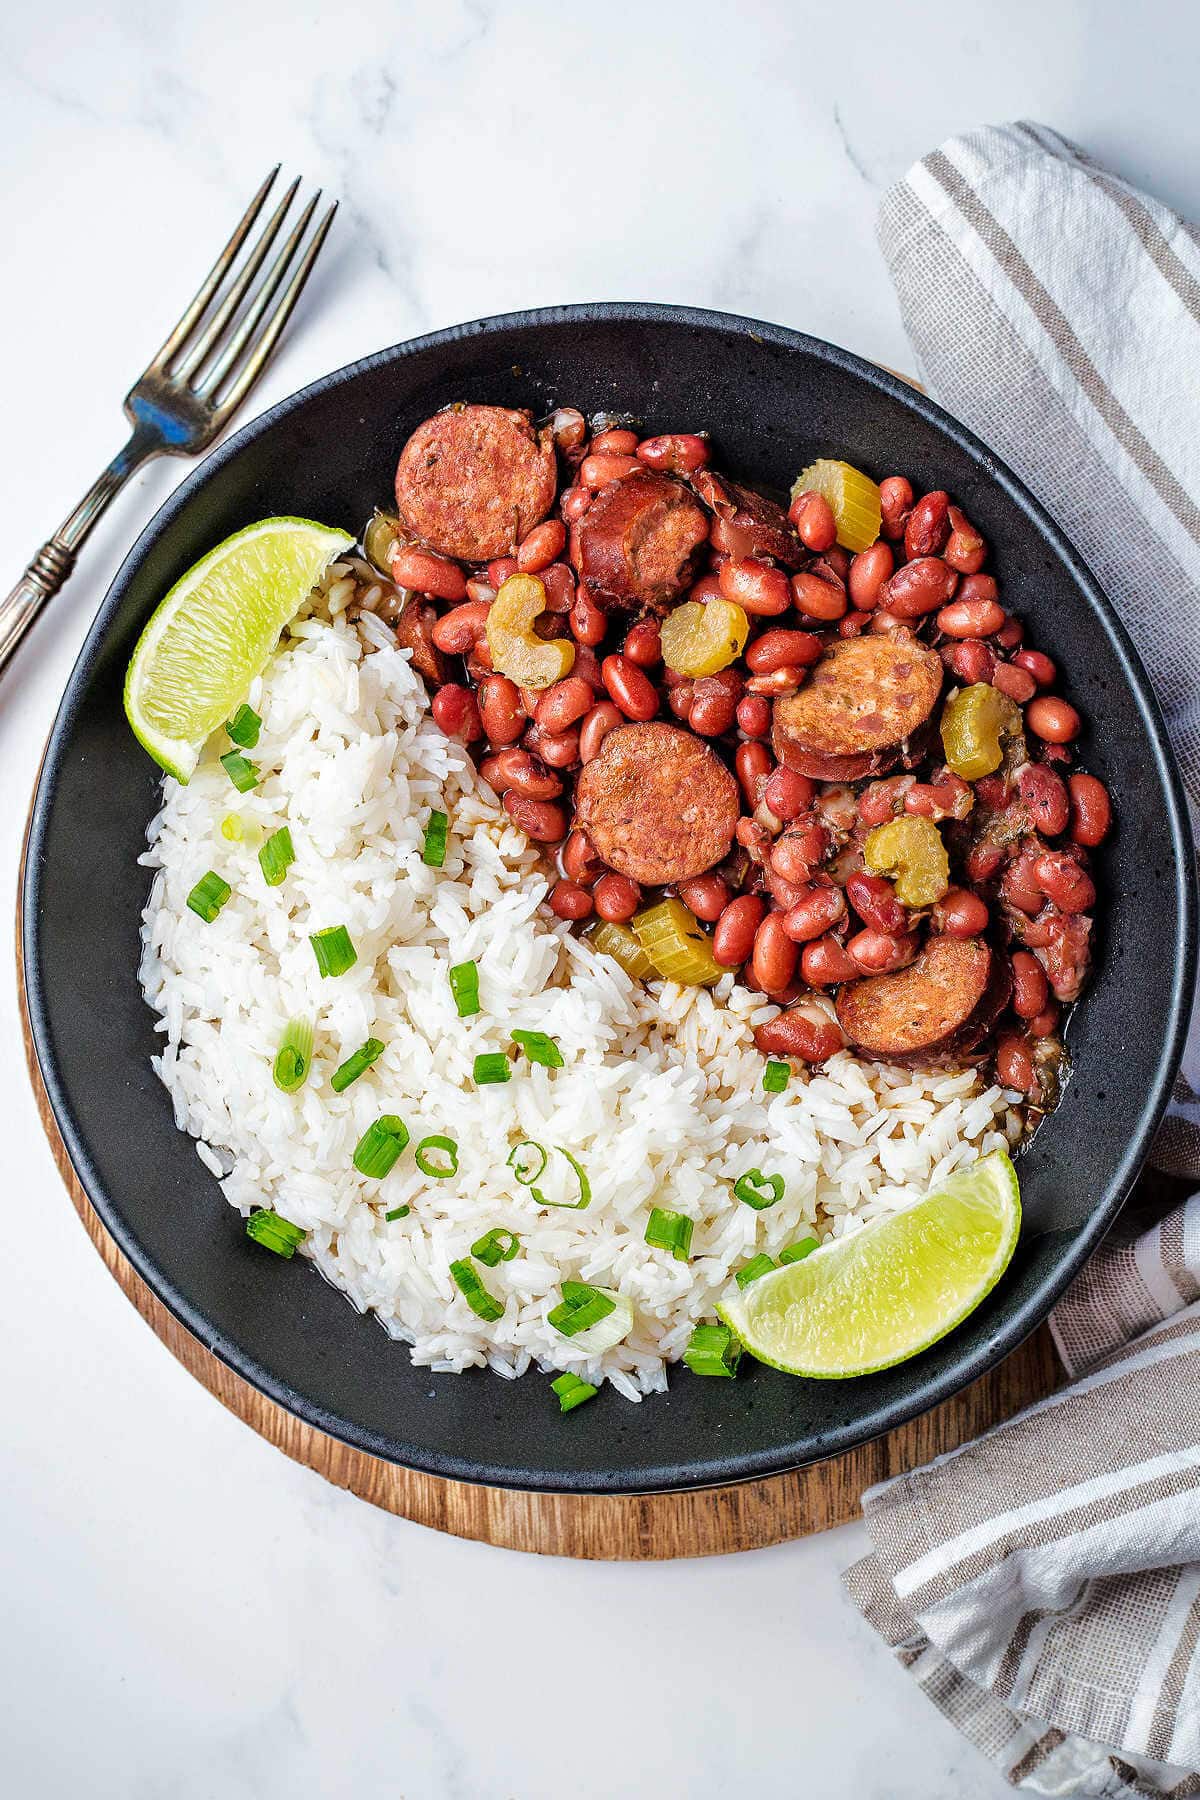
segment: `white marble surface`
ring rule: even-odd
[[[900,367],[910,358],[872,236],[878,191],[929,145],[976,120],[1029,115],[1049,122],[1200,217],[1200,120],[1193,94],[1200,14],[1179,4],[1072,3],[807,5],[774,0],[567,7],[549,0],[360,0],[323,8],[244,0],[183,7],[65,1],[8,8],[0,22],[0,146],[9,255],[0,294],[6,440],[0,510],[11,577],[119,443],[119,395],[177,312],[260,172],[279,156],[341,195],[343,215],[306,303],[254,403],[261,407],[353,356],[450,321],[551,301],[637,297],[722,306],[803,327]],[[240,1426],[178,1369],[108,1279],[61,1193],[26,1090],[11,981],[0,982],[0,1075],[7,1266],[0,1329],[6,1396],[0,1442],[0,1760],[6,1793],[49,1800],[301,1800],[353,1792],[438,1800],[813,1794],[824,1800],[986,1800],[1002,1787],[919,1696],[841,1597],[837,1573],[865,1544],[859,1527],[744,1558],[644,1568],[537,1561],[439,1537],[382,1515],[290,1464]],[[121,499],[0,693],[0,857],[5,908],[11,904],[25,808],[44,736],[87,623],[130,540],[183,472],[160,462]],[[565,1667],[552,1645],[557,1624],[584,1611],[592,1625]]]

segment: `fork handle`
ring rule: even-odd
[[[78,552],[99,518],[132,474],[145,460],[161,451],[162,444],[148,434],[135,429],[124,449],[114,458],[66,520],[33,557],[17,584],[0,602],[0,671],[1,675],[23,637],[49,599],[59,591],[74,568]]]

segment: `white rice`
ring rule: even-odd
[[[478,779],[465,752],[432,723],[423,686],[379,619],[347,620],[349,569],[336,567],[325,587],[331,610],[298,621],[250,699],[263,718],[256,790],[238,796],[211,746],[186,788],[168,778],[143,861],[156,871],[144,919],[141,980],[165,1041],[155,1065],[202,1160],[239,1212],[270,1205],[308,1232],[305,1249],[326,1277],[434,1370],[487,1365],[506,1378],[537,1366],[609,1381],[632,1400],[666,1387],[666,1370],[747,1259],[809,1235],[837,1236],[909,1203],[955,1168],[1008,1141],[1011,1098],[973,1072],[922,1074],[836,1056],[819,1076],[794,1077],[783,1095],[765,1095],[751,1029],[776,1009],[727,978],[711,991],[637,983],[540,908],[548,883],[542,860]],[[546,1322],[566,1277],[620,1290],[634,1304],[634,1329],[619,1346],[592,1358]],[[360,1177],[350,1160],[359,1137],[380,1113],[400,1114],[416,1142],[437,1132],[458,1142],[458,1175],[442,1182],[420,1175],[410,1147],[382,1183]],[[587,1169],[593,1196],[587,1210],[543,1210],[506,1162],[520,1139],[565,1146]],[[493,1325],[474,1316],[448,1270],[493,1225],[520,1235],[517,1258],[478,1272],[505,1312]],[[559,1044],[566,1066],[553,1072],[519,1057],[509,1083],[476,1089],[470,1075],[477,1052],[509,1050],[512,1028],[546,1031]],[[271,1073],[285,1024],[299,1014],[316,1024],[314,1064],[299,1093],[281,1093]],[[347,926],[359,959],[341,978],[320,978],[307,934],[338,923]],[[696,1223],[686,1264],[644,1242],[653,1205],[685,1213]],[[732,1182],[752,1165],[784,1175],[785,1197],[761,1212],[734,1199]],[[297,857],[281,887],[266,886],[255,854],[263,836],[287,824]],[[234,894],[210,926],[185,907],[187,893],[210,867],[230,882]],[[331,1071],[372,1034],[387,1045],[376,1065],[340,1096],[329,1087]],[[483,1011],[460,1021],[447,983],[450,964],[477,961]],[[450,844],[442,871],[422,864],[423,829],[434,807],[451,815]],[[553,1155],[541,1185],[551,1199],[575,1197],[566,1159]],[[248,837],[229,843],[219,827],[234,812]],[[407,1204],[409,1216],[387,1223],[384,1212]]]

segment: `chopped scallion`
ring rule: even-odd
[[[735,1279],[740,1289],[745,1287],[776,1267],[773,1258],[764,1252],[757,1255],[735,1273]]]
[[[513,1041],[521,1047],[530,1061],[547,1067],[556,1068],[564,1066],[564,1060],[556,1042],[543,1032],[531,1031],[513,1030],[511,1034]]]
[[[764,1069],[762,1081],[763,1089],[770,1093],[778,1093],[784,1091],[788,1085],[791,1072],[790,1065],[785,1062],[772,1060],[767,1062]]]
[[[339,925],[310,934],[310,940],[321,976],[326,977],[340,976],[357,962],[357,954],[345,926]]]
[[[291,1258],[295,1250],[304,1240],[307,1233],[270,1209],[262,1209],[252,1213],[246,1221],[245,1229],[248,1236],[264,1247],[285,1258]]]
[[[448,835],[448,816],[442,811],[433,811],[425,829],[422,853],[422,861],[429,867],[440,868],[444,865]]]
[[[245,793],[250,791],[258,785],[258,777],[255,765],[238,751],[233,751],[223,754],[219,759],[230,780],[239,792]]]
[[[561,1413],[565,1414],[594,1397],[598,1389],[571,1372],[565,1372],[551,1382],[551,1388],[558,1398]]]
[[[520,1247],[520,1239],[515,1233],[504,1228],[493,1228],[471,1245],[471,1255],[488,1267],[495,1267],[501,1260],[510,1261],[517,1255]]]
[[[670,1251],[675,1260],[688,1261],[694,1225],[693,1219],[679,1213],[653,1207],[643,1236],[648,1244]]]
[[[504,1315],[504,1307],[486,1288],[468,1261],[460,1260],[451,1263],[449,1273],[473,1312],[480,1318],[488,1322],[494,1322]]]
[[[213,923],[230,897],[232,890],[229,884],[211,869],[196,884],[186,898],[186,906],[207,923]]]
[[[283,881],[287,870],[295,860],[295,852],[289,828],[285,826],[278,829],[269,836],[258,851],[258,858],[264,878],[269,886],[279,886]]]
[[[531,1140],[523,1140],[513,1148],[507,1159],[508,1166],[512,1168],[517,1180],[523,1185],[530,1186],[540,1178],[547,1164],[547,1152],[541,1144]]]
[[[340,1093],[344,1091],[366,1071],[382,1054],[385,1048],[384,1042],[370,1036],[358,1049],[335,1070],[331,1078],[331,1086],[335,1092]]]
[[[683,1361],[696,1375],[718,1377],[734,1377],[742,1354],[742,1347],[729,1328],[722,1324],[703,1324],[695,1328],[683,1353]]]
[[[546,1315],[548,1323],[565,1336],[572,1337],[596,1324],[615,1310],[615,1301],[599,1289],[587,1283],[564,1281],[562,1285],[563,1301]]]
[[[381,1115],[364,1133],[357,1144],[353,1158],[353,1165],[363,1176],[380,1180],[388,1174],[409,1141],[409,1130],[396,1115]]]
[[[276,1086],[288,1093],[296,1091],[305,1081],[311,1061],[314,1035],[312,1023],[308,1019],[296,1017],[289,1022],[284,1032],[273,1066],[273,1078]]]
[[[387,1211],[384,1215],[385,1220],[390,1222],[398,1220],[409,1215],[411,1211],[410,1205],[403,1205]]]
[[[787,1247],[781,1251],[778,1258],[780,1265],[786,1265],[803,1260],[819,1247],[819,1240],[814,1236],[809,1236]]]
[[[451,966],[449,972],[449,982],[459,1018],[475,1016],[480,1011],[479,978],[478,966],[473,960]]]
[[[505,1083],[511,1078],[511,1066],[507,1057],[503,1052],[479,1053],[474,1059],[473,1078],[477,1086]]]
[[[431,1179],[448,1179],[458,1172],[457,1143],[450,1137],[434,1133],[420,1141],[414,1153],[416,1163],[422,1174]]]
[[[241,841],[245,835],[243,822],[237,814],[228,814],[222,819],[220,827],[222,837],[231,842]]]
[[[744,1173],[736,1182],[733,1190],[735,1197],[755,1210],[765,1210],[776,1204],[783,1196],[785,1185],[783,1176],[777,1173],[765,1174],[757,1168],[752,1168]]]
[[[592,1194],[589,1178],[578,1160],[562,1146],[556,1146],[557,1151],[568,1162],[575,1174],[579,1185],[579,1197],[572,1202],[552,1201],[537,1187],[532,1187],[532,1196],[538,1204],[566,1210],[583,1210],[589,1206]]]
[[[243,749],[257,747],[263,719],[246,703],[242,703],[225,727],[226,733],[232,742]]]

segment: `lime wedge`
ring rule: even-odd
[[[790,1373],[813,1378],[843,1378],[879,1371],[919,1353],[960,1324],[994,1287],[1011,1259],[1020,1232],[1021,1212],[1017,1175],[1007,1154],[998,1150],[959,1172],[905,1211],[879,1220],[844,1238],[829,1241],[804,1260],[767,1273],[717,1306],[720,1316],[757,1359]]]
[[[293,618],[331,560],[353,543],[352,535],[299,518],[280,517],[261,520],[226,539],[185,574],[158,605],[138,641],[126,675],[124,700],[127,717],[140,742],[166,771],[186,784],[209,734],[231,716],[266,663],[284,626]]]

